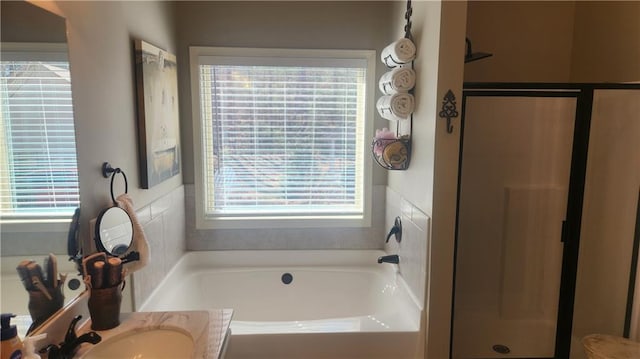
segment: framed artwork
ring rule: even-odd
[[[139,147],[141,182],[142,188],[148,189],[180,173],[181,164],[179,122],[176,56],[141,40],[135,40],[136,78],[137,90],[138,124]]]

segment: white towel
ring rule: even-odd
[[[132,243],[129,249],[129,252],[136,251],[140,254],[140,260],[129,262],[124,264],[124,268],[130,273],[138,270],[144,267],[148,263],[150,256],[150,249],[142,226],[137,218],[131,197],[125,193],[118,196],[116,200],[119,206],[125,210],[128,213],[133,225],[133,238]]]
[[[379,98],[376,106],[380,116],[388,120],[405,120],[410,118],[410,116],[414,109],[414,99],[413,95],[406,93],[397,93],[392,95],[386,95]]]
[[[389,45],[382,50],[381,55],[381,61],[388,67],[393,68],[399,65],[405,64],[410,62],[415,59],[416,51],[416,47],[410,39],[406,38],[402,38],[394,42]]]
[[[390,95],[400,92],[406,92],[412,89],[415,85],[416,78],[415,77],[415,71],[408,67],[404,67],[397,67],[381,76],[379,83],[379,89],[383,94]]]

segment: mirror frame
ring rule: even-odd
[[[118,257],[126,254],[131,248],[133,241],[133,235],[134,231],[133,224],[131,217],[127,211],[120,206],[114,205],[115,206],[108,207],[102,210],[98,216],[96,221],[94,237],[95,244],[99,252],[103,252],[109,255]],[[107,229],[101,227],[103,223],[108,212],[112,211],[117,210],[121,211],[126,217],[128,221],[129,226],[126,226],[128,230],[130,227],[130,233],[128,245],[127,245],[125,250],[121,252],[119,251],[113,252],[107,249],[103,240],[102,236],[102,232]],[[114,248],[119,248],[125,245],[124,243],[115,246]]]

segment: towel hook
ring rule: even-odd
[[[115,199],[113,187],[114,183],[114,179],[116,174],[120,174],[124,177],[125,189],[124,194],[128,193],[128,183],[126,175],[120,168],[113,168],[108,162],[104,162],[102,166],[102,174],[104,178],[109,178],[111,175],[110,188],[110,194],[114,205],[117,205],[116,199]]]

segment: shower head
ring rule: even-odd
[[[470,40],[467,38],[465,38],[466,44],[466,48],[464,62],[466,63],[479,60],[485,58],[492,56],[493,54],[489,53],[479,52],[474,53],[473,54]]]

